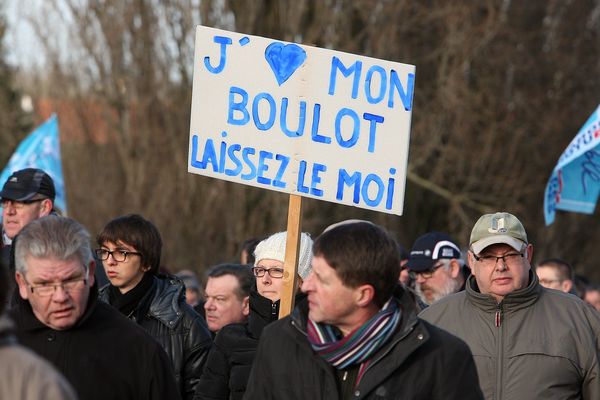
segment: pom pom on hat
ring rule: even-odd
[[[283,231],[272,235],[258,244],[254,252],[255,258],[255,265],[258,265],[261,260],[266,259],[270,259],[284,262],[285,258],[285,252],[287,232]],[[312,269],[312,248],[313,242],[309,235],[309,234],[302,232],[301,237],[299,250],[298,273],[304,280],[308,276]]]

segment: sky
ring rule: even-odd
[[[7,54],[7,60],[10,64],[24,66],[34,64],[41,64],[43,57],[43,53],[42,48],[34,33],[32,26],[28,21],[28,16],[35,15],[36,10],[39,10],[39,6],[43,0],[5,0],[5,8],[4,12],[8,23],[8,28],[7,33],[4,39],[4,44]]]

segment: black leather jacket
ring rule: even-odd
[[[130,314],[129,318],[140,325],[162,345],[172,362],[182,399],[192,399],[197,388],[212,340],[204,319],[187,304],[184,297],[185,289],[182,281],[174,277],[155,276],[152,286],[140,301],[134,312]],[[99,299],[110,304],[108,290],[109,284],[100,290]]]

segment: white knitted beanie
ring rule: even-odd
[[[283,231],[272,235],[258,244],[254,252],[255,258],[255,265],[258,265],[259,261],[266,259],[272,259],[284,262],[285,258],[285,253],[287,232]],[[304,279],[308,276],[312,269],[312,246],[313,242],[309,235],[309,234],[302,232],[301,236],[299,252],[298,270],[298,274]]]

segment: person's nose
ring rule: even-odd
[[[303,281],[302,285],[301,286],[301,291],[306,293],[307,292],[313,289],[313,273],[311,272]]]
[[[62,285],[58,285],[57,287],[56,285],[53,295],[53,301],[61,303],[66,301],[67,299],[68,301],[69,296],[68,292],[64,289]]]
[[[16,213],[16,208],[15,208],[13,203],[12,202],[8,202],[6,206],[4,207],[5,211],[6,214],[11,215],[15,215]]]
[[[108,257],[104,262],[108,264],[109,265],[113,266],[118,264],[114,257],[114,253],[110,253],[109,252]]]
[[[503,271],[507,269],[506,260],[505,262],[504,258],[498,258],[496,264],[496,269],[499,271]]]
[[[272,279],[268,271],[265,271],[265,273],[262,278],[262,281],[264,285],[268,285],[267,286],[272,284]]]

